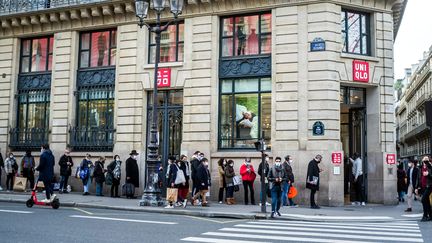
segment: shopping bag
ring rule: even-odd
[[[206,197],[210,197],[210,188],[209,186],[208,190],[205,195]]]
[[[13,184],[13,189],[16,191],[20,191],[24,192],[26,188],[27,180],[27,178],[21,177],[15,177],[14,186]]]
[[[175,202],[177,201],[178,193],[178,189],[176,188],[167,188],[167,199],[165,199],[169,202]]]
[[[37,188],[44,188],[44,185],[43,181],[38,181],[37,184]]]
[[[295,198],[296,197],[298,193],[297,189],[293,186],[290,186],[290,188],[288,194],[288,198],[291,199]]]
[[[242,183],[241,178],[238,176],[234,176],[233,179],[233,184],[236,185],[241,185]]]

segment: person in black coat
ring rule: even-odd
[[[168,160],[167,170],[166,179],[167,188],[178,188],[178,185],[175,185],[175,182],[177,175],[178,168],[175,163],[175,157],[170,157]],[[165,208],[174,208],[174,205],[172,205],[176,202],[170,200]]]
[[[111,197],[116,197],[116,198],[120,197],[118,193],[118,188],[120,184],[121,174],[121,164],[122,162],[119,155],[115,155],[114,157],[114,161],[111,162],[107,167],[107,172],[111,174],[112,176],[112,182],[110,194]]]
[[[310,207],[314,209],[318,209],[320,208],[315,202],[315,193],[320,190],[319,189],[319,185],[320,181],[319,175],[322,170],[320,169],[318,165],[321,161],[322,160],[322,156],[321,155],[317,155],[314,159],[309,162],[308,167],[307,173],[306,188],[310,189],[311,190],[310,195]]]
[[[192,204],[193,206],[200,195],[202,199],[202,206],[208,206],[208,203],[206,199],[206,193],[208,192],[209,188],[211,185],[211,178],[209,170],[208,171],[209,162],[207,158],[203,158],[201,163],[197,169],[196,173],[197,177],[197,189],[198,191],[194,196],[192,200]]]
[[[404,196],[407,190],[407,185],[405,179],[406,181],[407,175],[406,177],[406,172],[403,167],[403,165],[405,164],[401,163],[398,165],[397,176],[397,189],[399,202],[405,202]]]
[[[46,199],[45,199],[41,201],[46,203],[51,201],[51,196],[53,192],[51,185],[52,180],[54,175],[54,169],[55,159],[50,149],[48,144],[44,144],[41,149],[41,153],[39,166],[35,169],[40,172],[39,173],[39,177],[38,181],[43,181],[46,193]],[[54,199],[55,198],[55,194],[53,198]]]
[[[72,157],[71,158],[69,149],[66,149],[64,153],[60,158],[58,163],[60,167],[60,174],[61,178],[60,182],[59,193],[68,193],[67,189],[68,181],[69,177],[71,176],[73,164]]]
[[[284,169],[281,163],[281,159],[280,157],[276,157],[274,166],[271,168],[268,174],[268,179],[270,184],[270,188],[272,197],[272,209],[271,218],[274,218],[277,213],[278,216],[282,216],[281,215],[279,211],[281,206],[283,187],[284,181],[285,183],[288,179]]]
[[[4,162],[3,157],[1,151],[1,147],[0,150],[0,191],[4,189],[1,187],[1,182],[2,180],[1,181],[2,170],[4,166]]]
[[[264,170],[265,192],[267,193],[267,197],[271,197],[271,193],[269,187],[268,176],[270,167],[268,161],[269,161],[269,157],[266,153],[265,158]],[[258,170],[258,174],[262,179],[263,175],[263,164],[262,161],[259,165]],[[260,207],[264,196],[262,190],[260,193]],[[265,202],[268,207],[270,204],[266,202]],[[261,183],[261,180],[260,181]]]
[[[201,163],[200,151],[196,151],[192,156],[192,158],[190,162],[191,166],[192,187],[192,195],[194,195],[196,194],[198,190],[197,189],[198,185],[197,178],[197,169]]]
[[[102,192],[103,190],[103,185],[105,181],[105,173],[106,171],[104,167],[105,159],[105,157],[101,156],[98,161],[95,162],[95,166],[93,175],[96,183],[96,196],[103,196]]]
[[[422,161],[426,166],[426,171],[423,172],[423,176],[427,179],[426,187],[424,190],[421,201],[423,206],[423,216],[421,220],[422,222],[427,221],[431,221],[432,219],[432,210],[430,200],[430,196],[432,192],[432,162],[430,162],[429,156],[425,156]]]
[[[416,166],[416,162],[414,161],[409,161],[408,163],[408,167],[409,167],[406,173],[407,179],[407,198],[408,208],[404,211],[407,212],[412,212],[412,206],[414,194],[415,190],[419,187],[419,170]]]
[[[130,154],[130,156],[126,161],[126,183],[130,183],[134,185],[134,187],[139,187],[139,170],[137,162],[137,158],[138,154],[136,151],[137,150],[132,150]],[[134,196],[132,196],[128,198],[137,198]]]

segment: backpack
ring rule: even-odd
[[[33,166],[33,158],[31,157],[27,157],[27,156],[23,158],[24,162],[24,168],[32,168]]]

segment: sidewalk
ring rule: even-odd
[[[61,203],[61,207],[71,207],[94,208],[144,212],[155,213],[174,214],[201,217],[216,217],[242,219],[258,219],[269,218],[269,213],[266,215],[261,214],[259,205],[254,206],[250,205],[246,206],[241,204],[229,206],[215,202],[211,203],[209,207],[192,206],[188,205],[186,209],[181,208],[167,209],[160,207],[143,207],[139,206],[139,199],[112,198],[108,197],[85,196],[75,193],[58,194]],[[414,204],[413,213],[407,214],[403,212],[406,207],[406,203],[394,206],[372,205],[362,207],[358,206],[332,207],[323,207],[318,210],[302,206],[296,208],[284,207],[280,210],[282,217],[278,217],[279,220],[292,220],[342,222],[354,221],[375,222],[418,220],[421,218],[421,205],[417,200]],[[0,194],[0,202],[7,202],[22,203],[25,208],[25,202],[30,198],[30,192],[26,193],[13,192],[9,193],[2,191]],[[267,206],[267,212],[271,212],[271,207]],[[44,198],[44,194],[39,194],[40,198]]]

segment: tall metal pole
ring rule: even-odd
[[[266,203],[267,195],[265,183],[266,175],[265,153],[264,142],[264,131],[262,131],[262,134],[260,139],[261,151],[261,161],[262,165],[261,172],[261,195],[262,193],[261,202],[261,213],[266,213]]]
[[[159,161],[158,145],[157,110],[157,88],[158,70],[158,66],[160,59],[160,51],[161,29],[160,14],[161,14],[158,10],[156,13],[157,18],[156,20],[156,24],[153,30],[155,34],[156,48],[156,56],[155,60],[153,92],[152,115],[152,123],[150,131],[150,142],[147,147],[148,148],[145,178],[145,188],[144,193],[140,202],[140,206],[159,206],[163,205],[160,196],[160,189],[158,183],[158,170],[157,166]]]

